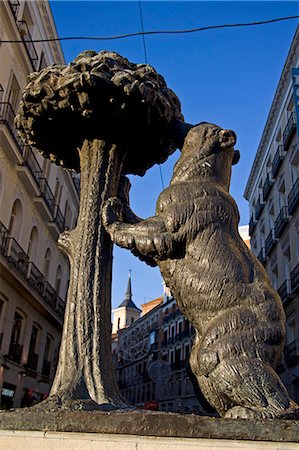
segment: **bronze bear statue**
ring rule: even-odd
[[[280,297],[272,287],[265,269],[245,244],[238,233],[239,214],[236,203],[229,193],[232,164],[238,162],[239,154],[234,149],[236,137],[234,132],[209,123],[201,123],[190,129],[185,137],[181,155],[175,166],[170,185],[159,195],[155,216],[144,220],[139,219],[130,209],[128,201],[128,188],[121,198],[110,198],[104,206],[103,215],[104,224],[114,243],[129,250],[151,265],[158,265],[166,284],[171,290],[182,312],[195,328],[196,334],[190,358],[190,364],[202,392],[210,404],[224,417],[237,418],[264,418],[287,417],[297,410],[298,406],[290,399],[284,386],[274,370],[282,353],[285,335],[285,315]]]

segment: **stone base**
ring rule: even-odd
[[[159,437],[139,436],[116,434],[78,433],[67,433],[32,431],[14,431],[0,430],[0,448],[7,450],[115,450],[235,450],[239,449],[246,450],[299,450],[299,443],[290,443],[258,441],[240,441],[216,439],[186,438]]]
[[[277,449],[299,450],[299,420],[271,420],[223,419],[193,415],[183,415],[170,413],[142,411],[116,411],[112,412],[92,411],[44,411],[27,408],[9,412],[0,412],[0,448],[8,450],[86,450],[185,450],[189,449],[193,450],[268,449]]]

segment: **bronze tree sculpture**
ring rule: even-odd
[[[271,285],[267,274],[263,267],[243,242],[238,232],[239,214],[236,204],[229,194],[231,166],[239,160],[239,153],[233,149],[236,139],[235,133],[205,122],[190,129],[185,138],[181,156],[175,166],[170,186],[161,193],[157,203],[156,216],[140,221],[131,214],[128,201],[112,198],[107,201],[103,210],[104,223],[114,242],[122,247],[127,248],[151,265],[158,264],[165,281],[172,291],[182,312],[196,328],[196,336],[190,359],[191,368],[205,397],[221,416],[235,418],[272,417],[285,417],[292,414],[298,407],[289,397],[286,390],[274,369],[282,353],[285,333],[285,317],[281,300]]]
[[[69,258],[71,273],[62,340],[57,371],[51,391],[45,407],[101,409],[124,406],[124,401],[119,394],[112,365],[111,348],[111,295],[112,243],[102,224],[101,215],[102,205],[107,198],[117,195],[121,173],[142,174],[155,163],[163,162],[175,148],[172,136],[176,135],[179,140],[184,127],[177,97],[166,85],[164,79],[149,65],[131,63],[116,53],[85,51],[67,66],[54,65],[31,75],[24,91],[16,123],[19,131],[26,143],[35,145],[45,156],[69,169],[81,172],[80,208],[77,226],[74,230],[64,232],[59,239],[59,245]]]

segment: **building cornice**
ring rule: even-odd
[[[295,33],[280,79],[278,84],[266,123],[254,161],[250,173],[244,193],[244,196],[247,201],[250,198],[256,177],[260,168],[269,144],[270,139],[272,134],[273,128],[278,118],[278,115],[291,81],[290,72],[291,74],[291,68],[295,66],[298,60],[299,52],[299,26],[298,26]]]
[[[49,5],[48,1],[43,0],[39,0],[36,5],[43,20],[47,37],[49,39],[57,39],[58,35],[57,30],[53,16],[50,5]],[[59,64],[64,64],[65,60],[61,46],[60,41],[49,41],[48,44],[50,48],[53,55],[54,62]]]

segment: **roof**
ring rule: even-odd
[[[125,297],[121,304],[117,307],[119,308],[124,307],[138,310],[139,312],[140,310],[135,304],[132,299],[131,277],[130,272],[129,271],[127,289],[125,295]]]

